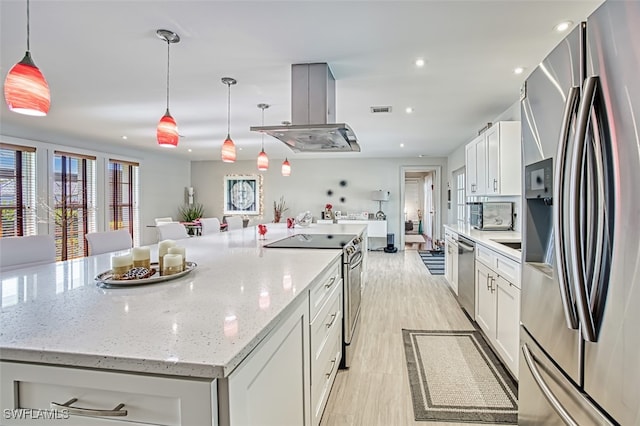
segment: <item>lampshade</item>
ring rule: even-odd
[[[291,172],[291,166],[287,158],[286,158],[284,162],[283,161],[281,170],[282,176],[290,176]]]
[[[221,157],[223,162],[233,163],[236,159],[236,150],[235,145],[231,138],[229,133],[222,146],[221,153]]]
[[[257,164],[259,172],[260,171],[264,171],[268,170],[269,161],[268,158],[267,154],[262,150],[259,155],[257,159]]]
[[[176,122],[167,108],[164,116],[160,120],[157,127],[157,141],[160,146],[165,147],[173,148],[177,146],[179,139],[179,135]]]
[[[372,191],[371,198],[374,201],[388,201],[390,195],[389,191],[377,190],[376,191]]]
[[[221,151],[221,157],[222,161],[227,163],[231,163],[235,162],[236,158],[236,150],[235,145],[233,141],[230,136],[230,89],[231,85],[234,85],[238,82],[234,79],[229,77],[223,77],[221,80],[222,83],[228,86],[228,94],[227,125],[227,136],[222,146]]]
[[[23,59],[12,67],[6,77],[4,85],[4,94],[7,105],[10,110],[17,113],[34,116],[46,116],[50,107],[50,91],[46,80],[43,75],[33,62],[29,52],[27,51]]]
[[[26,1],[27,10],[27,47],[25,55],[23,59],[12,67],[6,77],[4,84],[4,94],[7,105],[10,110],[17,113],[34,116],[46,116],[50,107],[50,91],[46,80],[31,58],[30,49],[30,25],[29,0]]]
[[[180,41],[180,37],[173,31],[162,29],[158,29],[156,32],[157,36],[162,40],[167,42],[167,70],[166,93],[166,112],[160,120],[157,127],[157,141],[160,146],[173,148],[177,146],[179,141],[179,135],[176,122],[169,112],[170,72],[170,45],[173,43],[177,43]]]

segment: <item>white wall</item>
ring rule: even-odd
[[[273,220],[273,202],[283,196],[290,209],[283,216],[294,216],[303,211],[310,210],[315,217],[319,217],[326,203],[331,203],[335,210],[346,212],[377,212],[379,203],[371,200],[371,191],[380,189],[390,191],[390,201],[382,203],[382,209],[387,216],[388,232],[396,234],[396,242],[400,242],[400,232],[404,232],[404,208],[401,204],[400,190],[403,184],[401,166],[442,166],[442,172],[446,177],[446,158],[432,158],[366,159],[338,159],[290,160],[292,165],[292,173],[290,177],[281,176],[280,161],[273,161],[269,170],[264,173],[264,190],[265,212],[263,220],[269,222]],[[193,162],[191,166],[191,181],[196,193],[196,201],[204,204],[206,215],[221,218],[223,214],[223,177],[228,174],[258,174],[255,161],[238,161],[231,164],[214,161]],[[348,184],[344,187],[339,186],[342,179]],[[327,190],[332,190],[334,195],[327,195]],[[345,203],[340,202],[340,197],[345,197]],[[441,202],[441,207],[446,201],[445,197]]]
[[[127,149],[113,146],[107,151],[98,150],[91,146],[73,141],[66,145],[23,139],[0,135],[0,140],[5,143],[36,147],[37,165],[37,199],[42,200],[50,200],[51,188],[49,184],[52,176],[52,165],[50,161],[55,150],[96,156],[97,196],[97,231],[106,230],[108,210],[107,183],[107,165],[109,158],[139,162],[140,192],[140,221],[140,245],[156,243],[156,230],[146,226],[154,224],[153,217],[170,216],[177,220],[179,207],[184,203],[185,188],[190,186],[191,163],[187,160],[175,158],[168,150],[166,154],[158,154]],[[40,234],[53,232],[45,222],[37,227]]]

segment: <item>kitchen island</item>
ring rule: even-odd
[[[285,335],[266,357],[267,362],[280,353],[287,356],[299,353],[301,360],[287,360],[301,365],[300,378],[303,386],[309,386],[309,291],[337,273],[339,280],[340,249],[269,249],[263,245],[296,233],[361,235],[366,229],[361,225],[326,225],[289,229],[283,224],[269,224],[265,241],[259,240],[254,227],[208,236],[177,240],[178,245],[185,247],[187,260],[198,263],[194,271],[178,279],[147,286],[107,289],[97,286],[93,277],[110,268],[111,253],[2,273],[2,302],[0,344],[0,359],[2,363],[2,409],[24,408],[28,396],[18,389],[19,398],[9,399],[7,393],[20,382],[19,377],[9,381],[12,372],[19,371],[29,381],[30,370],[45,368],[37,374],[55,374],[57,369],[64,369],[66,373],[97,373],[90,386],[100,389],[102,375],[108,383],[112,374],[119,375],[114,381],[126,385],[140,379],[175,380],[179,383],[198,385],[186,391],[189,397],[208,389],[200,400],[209,401],[210,409],[200,408],[201,414],[190,421],[183,416],[192,414],[183,395],[164,395],[166,402],[180,400],[176,422],[165,423],[145,417],[143,410],[128,420],[158,424],[196,424],[209,417],[209,424],[246,424],[251,417],[233,417],[236,409],[251,409],[252,400],[234,401],[234,375],[242,376],[243,364],[266,355],[260,352],[280,333]],[[303,412],[305,424],[311,424],[308,407],[309,391],[301,395],[303,405],[292,410],[294,416]],[[286,349],[291,331],[296,330],[302,347]],[[78,424],[101,424],[101,418],[82,417]],[[160,384],[143,384],[140,392],[163,388]],[[66,396],[56,395],[56,402],[64,403]],[[157,258],[157,247],[152,245],[152,259]],[[284,382],[272,384],[276,392]],[[25,385],[23,391],[27,393],[32,389]],[[267,402],[270,395],[262,395]]]

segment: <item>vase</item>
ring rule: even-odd
[[[325,209],[324,214],[324,219],[333,220],[334,218],[333,213],[331,209]]]

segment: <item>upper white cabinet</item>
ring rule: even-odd
[[[467,179],[466,196],[505,195],[519,195],[521,191],[521,148],[520,121],[502,121],[496,123],[467,145],[465,151],[466,173]]]

